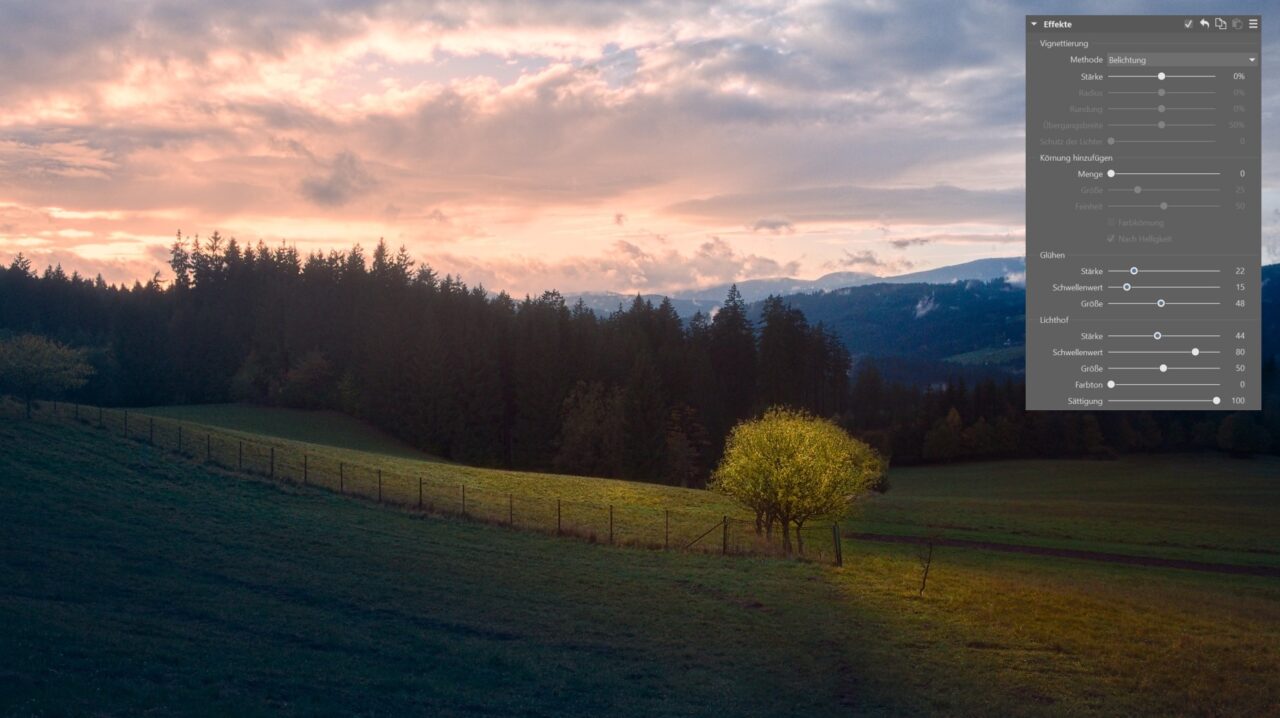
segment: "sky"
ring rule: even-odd
[[[0,21],[0,263],[21,252],[40,268],[52,264],[114,282],[168,275],[168,248],[179,231],[189,238],[218,231],[243,243],[289,244],[304,252],[387,242],[443,273],[518,295],[544,291],[668,292],[763,277],[813,278],[837,270],[886,275],[1023,252],[1023,15],[1036,12],[1201,13],[1204,6],[1172,2],[1065,3],[759,0],[728,2],[589,0],[394,2],[374,0],[112,0],[2,0]],[[1280,85],[1264,73],[1264,262],[1280,260],[1280,160],[1273,133]],[[1276,57],[1280,1],[1213,4],[1215,13],[1264,12],[1264,62]]]

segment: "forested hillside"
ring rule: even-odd
[[[853,353],[877,356],[902,356],[940,360],[984,347],[1022,345],[1025,334],[1025,290],[1021,287],[998,280],[991,282],[970,281],[947,284],[880,284],[849,288],[818,294],[789,296],[786,301],[815,321],[820,321],[831,327]]]
[[[712,321],[700,316],[684,325],[669,304],[635,300],[626,310],[602,318],[581,306],[569,307],[556,292],[519,300],[441,276],[380,244],[367,261],[361,249],[302,257],[293,248],[242,247],[215,235],[203,243],[178,241],[171,252],[175,280],[118,288],[51,269],[37,279],[22,260],[0,273],[0,330],[43,333],[91,350],[97,373],[79,398],[108,404],[145,405],[239,400],[308,408],[334,407],[368,420],[430,452],[464,462],[688,483],[704,478],[729,428],[764,405],[791,404],[825,416],[846,410],[850,356],[833,336],[809,325],[796,312],[772,311],[756,335],[736,292]]]
[[[638,297],[626,309],[601,317],[580,303],[569,307],[559,293],[517,300],[416,265],[381,244],[367,257],[358,245],[349,251],[301,256],[292,248],[244,247],[215,235],[203,242],[178,240],[171,249],[174,280],[115,287],[54,268],[37,275],[22,257],[0,272],[0,335],[38,332],[89,351],[96,374],[72,399],[128,406],[236,401],[301,408],[332,408],[369,421],[425,451],[456,461],[701,486],[717,462],[729,428],[773,404],[833,417],[900,463],[1011,456],[1106,456],[1121,451],[1225,449],[1241,454],[1280,448],[1274,361],[1263,371],[1269,397],[1265,414],[1023,412],[1023,386],[1013,377],[961,375],[960,366],[938,361],[977,349],[1021,344],[1023,291],[1005,282],[875,286],[769,300],[750,307],[731,288],[723,309],[682,322],[668,300],[656,304]],[[956,375],[923,386],[899,382],[903,368],[930,361],[930,371],[957,366]],[[1264,321],[1274,335],[1274,300]]]

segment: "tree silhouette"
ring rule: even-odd
[[[82,350],[73,349],[41,336],[27,334],[0,341],[0,386],[13,393],[25,402],[27,419],[31,417],[31,406],[34,399],[41,397],[57,397],[65,392],[83,386],[93,371]]]

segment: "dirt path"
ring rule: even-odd
[[[1226,574],[1260,576],[1280,578],[1280,567],[1239,565],[1178,559],[1121,554],[1084,550],[1035,546],[949,538],[937,538],[932,540],[935,546],[953,547],[1094,561],[1106,563],[1181,569]],[[924,544],[930,540],[926,537],[845,532],[844,537],[859,540],[887,543]]]

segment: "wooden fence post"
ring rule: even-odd
[[[128,421],[128,413],[127,408],[124,412],[123,423],[124,427],[123,431],[125,439],[129,438]]]
[[[669,550],[669,516],[670,512],[669,509],[664,509],[664,550]]]
[[[305,487],[308,484],[309,478],[309,470],[308,455],[304,454],[303,458],[304,460],[304,472],[303,481]]]
[[[149,416],[149,433],[148,440],[149,444],[154,445],[154,418]]]
[[[275,450],[273,445],[270,449],[270,478],[274,479],[275,471]]]
[[[344,494],[345,468],[344,462],[340,462],[340,495]]]
[[[556,504],[557,530],[557,535],[562,535],[561,510],[561,499],[557,497]]]
[[[420,475],[418,485],[418,509],[421,511],[423,507],[423,479]]]
[[[243,462],[243,442],[241,439],[238,443],[238,449],[237,468],[238,472],[242,470]]]
[[[729,527],[727,514],[722,517],[722,555],[727,555],[728,551],[728,536],[729,532],[728,527]]]
[[[182,427],[180,424],[177,428],[177,451],[180,455],[182,452]]]
[[[460,485],[461,489],[461,505],[462,513],[465,517],[466,513],[466,497],[465,484]]]
[[[614,542],[614,525],[613,506],[611,503],[609,506],[609,543],[612,545]]]
[[[211,462],[211,433],[206,433],[206,461],[207,463]]]
[[[377,502],[380,503],[382,502],[382,474],[381,469],[377,469]]]
[[[509,525],[514,526],[513,497],[513,496],[510,492],[508,496],[509,500]]]
[[[832,528],[835,561],[835,565],[838,567],[843,567],[842,544],[840,530],[837,523],[833,523]]]

